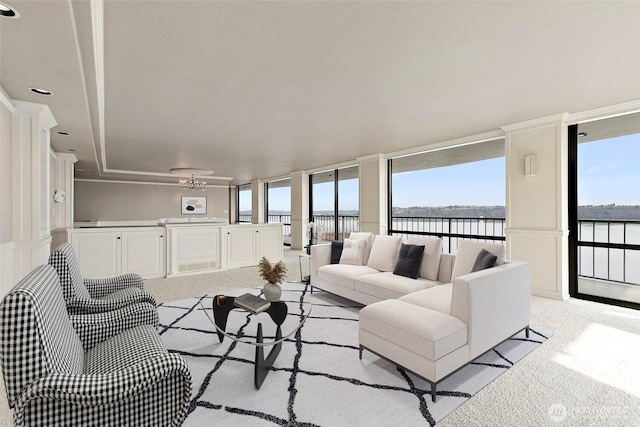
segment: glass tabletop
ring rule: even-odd
[[[224,296],[217,295],[212,298],[209,307],[204,306],[204,311],[218,333],[221,342],[226,338],[236,341],[256,346],[270,346],[284,341],[293,335],[302,326],[314,307],[307,299],[302,287],[300,291],[283,291],[280,300],[276,302],[272,302],[269,308],[257,314],[251,312],[234,304],[234,298],[246,293],[262,297],[260,289],[244,289],[225,292]],[[261,325],[263,340],[257,340],[259,323]],[[280,337],[276,339],[278,335],[278,323],[280,330]]]

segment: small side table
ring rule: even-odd
[[[304,276],[303,274],[303,270],[302,266],[303,262],[303,259],[307,258],[307,263],[309,274],[310,274],[310,262],[311,256],[307,254],[299,254],[299,261],[300,279],[301,283],[308,284],[310,283],[310,275],[308,275]],[[313,293],[313,287],[311,287],[311,293]]]

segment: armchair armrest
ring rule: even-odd
[[[169,387],[159,387],[158,383],[166,379],[182,386],[175,388],[171,395],[165,398],[168,404],[177,397],[181,397],[179,416],[179,421],[183,418],[189,403],[191,391],[191,377],[187,364],[179,355],[165,354],[159,357],[150,358],[117,371],[104,374],[82,374],[54,373],[41,378],[24,388],[16,400],[15,411],[15,418],[19,419],[26,406],[33,400],[40,399],[45,400],[49,399],[80,406],[97,406],[116,405],[124,403],[129,399],[141,393],[147,392],[156,387],[159,394],[173,389]],[[163,400],[158,398],[158,402]]]
[[[511,261],[502,265],[457,277],[453,282],[453,288],[451,310],[451,315],[461,320],[467,325],[470,359],[476,357],[529,325],[530,311],[530,301],[531,289],[529,264],[522,262]]]
[[[135,273],[128,273],[126,274],[110,278],[100,279],[83,279],[84,284],[92,298],[99,298],[122,289],[132,287],[136,287],[144,291],[144,282],[141,276]]]
[[[312,285],[316,278],[317,280],[317,269],[322,266],[330,264],[331,258],[331,243],[327,244],[317,244],[311,246],[310,273],[310,281]]]
[[[126,330],[136,326],[148,324],[157,329],[159,323],[157,309],[154,305],[144,302],[140,302],[116,310],[99,313],[70,315],[71,322],[79,336],[85,351],[93,347],[99,343]]]

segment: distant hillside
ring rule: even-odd
[[[454,205],[456,206],[411,207],[403,208],[394,207],[392,211],[393,217],[444,217],[467,218],[505,218],[505,206],[468,206]]]
[[[435,207],[419,207],[393,208],[393,217],[442,217],[465,218],[506,218],[505,206],[457,206]],[[586,206],[580,206],[578,209],[578,219],[634,220],[640,220],[640,205],[632,206],[610,204],[612,205]]]
[[[394,207],[391,214],[395,217],[436,217],[459,218],[499,218],[504,219],[506,215],[504,206],[475,206],[455,205],[453,206],[440,206],[436,207],[424,206],[419,206],[402,208]],[[636,220],[640,221],[640,205],[612,205],[593,205],[579,206],[578,211],[579,219],[626,220],[632,221]],[[351,210],[349,211],[340,211],[338,215],[358,215],[358,211]],[[315,213],[318,215],[333,215],[333,211],[321,211]],[[289,215],[289,212],[279,211],[269,213],[272,215]]]
[[[618,205],[612,204],[610,205],[603,205],[595,206],[591,205],[581,206],[578,207],[578,219],[596,219],[619,220],[640,220],[640,205]]]

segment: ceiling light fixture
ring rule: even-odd
[[[66,136],[70,135],[70,133],[65,131],[57,131],[57,135],[58,134]]]
[[[50,91],[42,89],[36,88],[30,88],[31,91],[37,94],[41,95],[50,96],[54,94]]]
[[[6,17],[9,18],[19,18],[20,14],[12,7],[4,3],[0,2],[0,16]]]
[[[169,170],[175,174],[188,175],[192,176],[188,179],[181,179],[178,184],[180,189],[194,190],[198,190],[203,191],[206,189],[206,181],[199,181],[195,179],[195,175],[209,175],[213,174],[213,171],[209,170],[193,168],[173,168]]]

